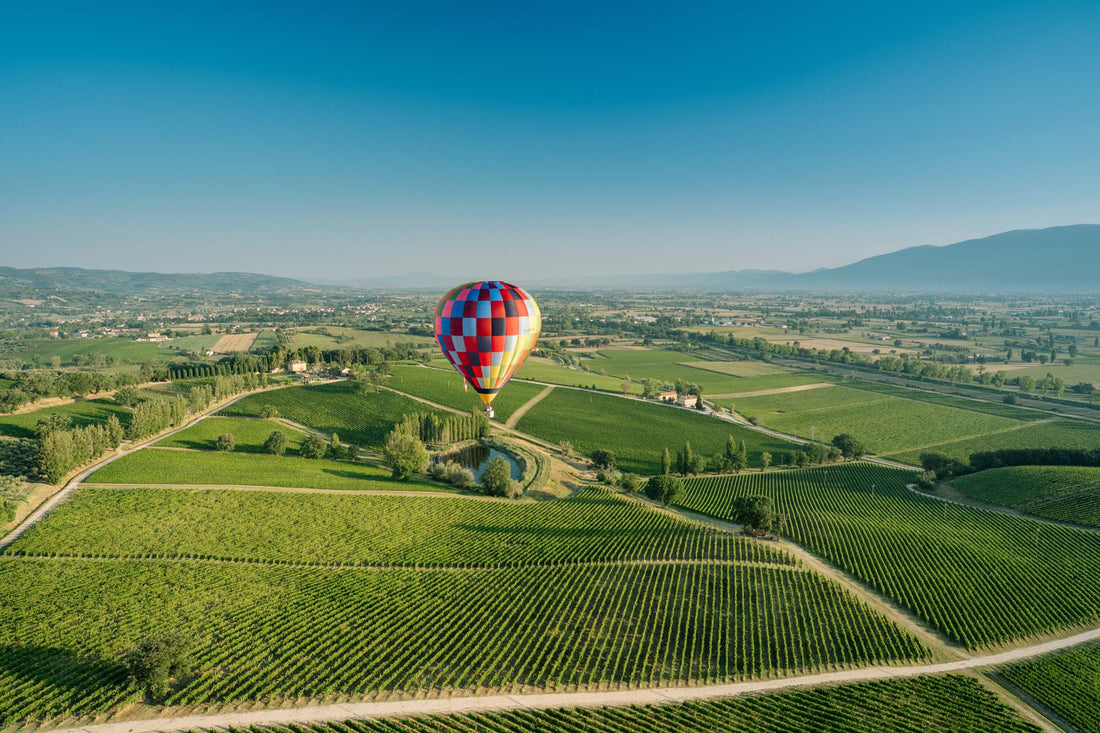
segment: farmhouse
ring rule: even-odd
[[[698,396],[694,395],[686,394],[679,397],[676,401],[678,405],[689,408],[694,408],[698,407]]]
[[[296,359],[294,360],[289,360],[287,364],[287,371],[294,373],[303,373],[307,371],[307,365],[305,361]]]
[[[664,402],[676,402],[678,394],[674,391],[662,391],[657,396],[657,400]]]

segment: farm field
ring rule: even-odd
[[[358,395],[352,382],[344,381],[322,385],[291,387],[248,396],[222,410],[220,414],[231,416],[258,417],[264,405],[273,405],[277,410],[280,417],[314,428],[328,434],[336,432],[343,441],[359,445],[379,446],[404,414],[416,412],[438,412],[441,416],[448,414],[405,396],[386,390],[364,395]]]
[[[516,373],[512,380],[529,380],[567,386],[590,387],[595,384],[597,389],[614,392],[622,392],[623,379],[565,367],[551,360],[530,356]],[[640,384],[631,384],[631,393],[640,394],[642,389]]]
[[[246,352],[250,350],[257,336],[256,332],[249,333],[227,334],[223,335],[215,342],[211,348],[214,352],[223,354],[237,352]]]
[[[1100,527],[1100,468],[1063,466],[1014,466],[983,471],[954,479],[951,484],[965,496],[983,502],[1007,507],[1050,519]]]
[[[1100,647],[1093,646],[1076,650],[1063,652],[1005,668],[999,671],[1001,675],[1076,727],[1083,733],[1100,733]]]
[[[907,388],[890,384],[860,381],[847,381],[844,385],[852,388],[890,396],[919,401],[1025,421],[1035,421],[1049,419],[1049,415],[1037,411],[1024,409],[1001,403],[974,400],[941,393]]]
[[[300,431],[274,420],[211,416],[179,432],[160,440],[155,446],[162,448],[173,447],[200,450],[213,450],[216,439],[224,433],[232,433],[236,441],[234,452],[263,453],[265,440],[275,429],[281,432],[287,437],[287,454],[295,454],[306,436]]]
[[[124,427],[129,424],[130,410],[119,405],[109,398],[96,398],[50,407],[28,412],[0,416],[0,435],[19,438],[34,437],[38,420],[47,415],[62,414],[71,417],[73,427],[106,422],[111,415],[115,415]]]
[[[766,451],[776,454],[796,448],[794,444],[753,431],[695,412],[652,403],[569,389],[556,389],[531,408],[519,421],[517,429],[555,444],[565,440],[571,441],[575,449],[584,454],[602,448],[614,452],[622,469],[648,475],[658,473],[661,451],[667,446],[673,454],[682,447],[684,441],[690,441],[695,453],[711,456],[722,453],[729,435],[747,443],[750,463],[758,466],[761,452]]]
[[[919,643],[816,574],[784,566],[671,564],[553,566],[476,570],[350,570],[186,561],[39,559],[0,557],[0,724],[51,717],[79,717],[116,710],[139,696],[115,656],[143,634],[174,628],[193,642],[196,674],[166,698],[169,706],[252,700],[278,701],[345,699],[349,696],[403,697],[470,691],[566,690],[742,679],[783,671],[913,659],[926,653]]]
[[[694,368],[745,378],[768,376],[793,373],[790,369],[767,362],[755,360],[744,360],[740,361],[692,361],[686,362]]]
[[[839,433],[847,433],[859,440],[873,453],[890,454],[957,437],[969,437],[1020,424],[1008,418],[949,407],[839,386],[820,389],[737,399],[732,404],[739,413],[758,419],[762,425],[787,433],[827,442]]]
[[[1100,535],[1071,528],[1041,524],[1013,516],[979,510],[919,496],[906,488],[916,475],[863,462],[817,469],[688,479],[683,507],[729,519],[731,502],[736,496],[765,495],[773,497],[777,512],[787,515],[786,535],[815,554],[839,566],[875,590],[902,605],[957,642],[971,649],[990,647],[1100,620],[1100,586],[1085,579],[1100,577]]]
[[[362,463],[293,457],[205,451],[180,451],[151,447],[126,456],[102,467],[87,479],[85,483],[236,485],[279,486],[304,488],[358,490],[421,490],[446,491],[445,487],[418,481],[400,482],[392,481],[388,470]]]
[[[690,522],[600,488],[592,488],[575,497],[558,502],[522,503],[466,497],[432,497],[272,493],[218,489],[203,490],[87,488],[8,548],[14,554],[88,556],[231,559],[341,565],[438,566],[472,567],[568,564],[611,561],[702,560],[792,565],[791,557],[763,544]]]
[[[901,733],[948,730],[958,733],[985,733],[992,730],[1007,733],[1039,732],[1039,728],[1025,721],[970,676],[942,676],[856,684],[683,703],[607,708],[538,709],[407,718],[393,720],[363,719],[310,726],[312,733],[387,733],[398,730],[462,733],[485,730],[500,733],[549,733],[553,731],[615,731],[619,733],[698,733],[705,730],[732,733]],[[255,726],[255,733],[285,733],[286,727]]]
[[[433,337],[383,331],[372,331],[331,325],[324,327],[330,334],[310,333],[310,329],[297,330],[293,333],[289,346],[295,349],[314,345],[324,350],[336,350],[341,348],[366,347],[380,348],[401,343],[412,343],[428,346],[436,343]]]
[[[462,388],[465,383],[460,375],[452,367],[446,370],[411,366],[398,366],[393,368],[393,375],[385,383],[386,387],[417,396],[445,406],[464,411],[482,411],[484,405],[477,393],[471,389],[467,392]],[[503,422],[517,409],[542,391],[542,386],[510,381],[506,388],[497,395],[492,404],[496,414],[496,419]],[[432,408],[424,406],[426,412]]]
[[[1019,429],[973,438],[941,443],[921,450],[915,450],[891,455],[895,459],[918,466],[922,452],[931,452],[947,456],[965,463],[972,453],[1005,449],[1028,448],[1100,449],[1100,425],[1074,420],[1056,420],[1026,424]]]
[[[759,387],[744,387],[747,379],[686,365],[696,360],[684,352],[659,349],[625,349],[605,348],[598,351],[586,364],[594,373],[604,372],[617,377],[629,376],[635,382],[647,377],[674,383],[678,379],[697,384],[703,389],[704,395],[745,391]]]

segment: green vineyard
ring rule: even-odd
[[[157,447],[170,447],[203,450],[213,450],[215,440],[224,433],[234,434],[236,444],[233,451],[256,453],[264,453],[264,443],[273,430],[281,432],[287,437],[287,454],[295,455],[305,437],[302,432],[273,420],[263,420],[248,418],[214,417],[207,418],[156,443]]]
[[[418,479],[403,482],[392,480],[390,471],[366,463],[256,454],[169,450],[152,447],[130,454],[99,469],[87,479],[86,483],[245,485],[343,490],[416,490],[447,491],[448,487]]]
[[[1063,466],[1017,466],[989,470],[957,478],[952,483],[962,493],[972,499],[1015,509],[1049,519],[1086,525],[1100,528],[1100,468]]]
[[[259,417],[265,405],[275,406],[279,416],[319,430],[327,434],[338,433],[343,441],[359,445],[380,446],[387,435],[406,413],[432,411],[431,407],[405,396],[386,390],[364,395],[357,394],[353,382],[339,382],[315,386],[291,387],[248,396],[222,410],[221,414],[232,416]]]
[[[416,396],[444,406],[468,412],[483,409],[484,404],[475,391],[464,389],[465,381],[453,368],[439,369],[410,366],[398,366],[393,368],[393,374],[385,383],[386,387]],[[509,383],[508,389],[501,391],[492,403],[498,420],[505,421],[512,413],[539,393],[544,387],[516,381]]]
[[[786,515],[784,534],[920,616],[954,640],[970,648],[987,647],[1100,620],[1100,552],[1100,535],[919,497],[905,486],[916,479],[914,474],[864,463],[815,469],[694,479],[687,482],[684,507],[728,519],[734,497],[761,494],[773,497],[778,512]]]
[[[659,458],[665,446],[677,451],[685,440],[690,441],[696,453],[709,456],[721,455],[729,435],[747,443],[750,463],[758,466],[761,452],[767,451],[775,455],[797,448],[794,444],[734,425],[694,411],[587,391],[557,388],[530,409],[518,422],[518,429],[554,444],[568,439],[579,452],[587,453],[601,448],[616,453],[622,469],[644,474],[653,474],[659,472]]]
[[[791,565],[790,556],[768,546],[684,520],[597,487],[571,498],[556,502],[528,503],[470,498],[301,494],[219,490],[128,490],[84,489],[8,549],[9,553],[33,555],[205,558],[340,565],[461,566],[468,567],[691,560]]]
[[[1084,733],[1100,733],[1100,647],[1093,647],[1060,653],[1022,664],[1011,666],[1001,670],[1002,676],[1065,719]]]
[[[143,635],[177,629],[195,644],[193,671],[165,701],[170,706],[245,700],[330,700],[366,696],[381,698],[497,691],[569,690],[717,682],[795,671],[913,660],[927,654],[919,642],[814,573],[789,567],[752,564],[619,564],[465,570],[377,570],[298,568],[186,561],[31,559],[0,557],[0,726],[44,718],[82,717],[114,710],[139,696],[118,662],[118,654]]]
[[[911,733],[915,731],[952,731],[956,733],[1036,733],[1041,729],[1023,720],[971,677],[947,676],[866,683],[705,701],[644,706],[522,710],[394,719],[360,719],[305,727],[297,725],[252,727],[254,733],[392,733],[397,732],[470,733],[474,731],[492,731],[496,733],[548,733],[562,731],[612,731],[616,733],[698,733],[702,731],[737,733]]]

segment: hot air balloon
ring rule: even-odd
[[[453,288],[440,300],[435,313],[435,335],[444,355],[485,403],[485,415],[490,418],[494,416],[491,402],[519,368],[537,341],[541,327],[541,315],[537,305],[529,293],[520,287],[500,281],[476,281]]]

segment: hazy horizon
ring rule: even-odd
[[[519,279],[760,269],[806,272],[922,244],[942,245],[1001,232],[1100,221],[1100,152],[1094,127],[1100,108],[1099,6],[1068,2],[1010,2],[904,6],[807,4],[776,9],[733,4],[486,5],[384,5],[196,4],[174,10],[143,5],[25,7],[8,9],[0,33],[0,168],[0,241],[9,267],[69,266],[161,272],[248,271],[313,280],[355,280],[420,272]]]

